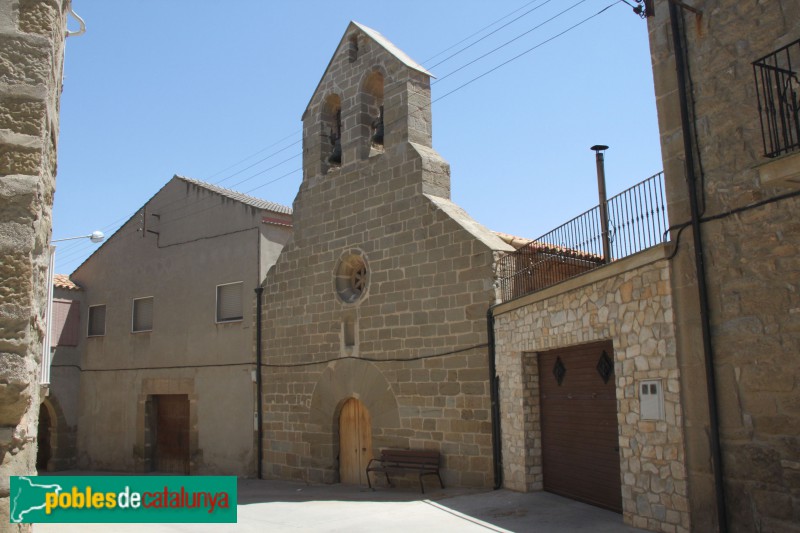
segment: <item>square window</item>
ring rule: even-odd
[[[95,305],[93,306],[89,306],[88,319],[88,327],[87,336],[91,337],[94,336],[105,336],[105,327],[106,305]]]
[[[153,328],[153,297],[149,297],[145,298],[133,299],[133,309],[132,332],[136,332],[151,331]]]
[[[216,286],[216,322],[238,321],[243,319],[243,300],[242,296],[243,290],[243,282],[238,282]]]

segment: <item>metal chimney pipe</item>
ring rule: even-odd
[[[609,147],[605,145],[595,145],[590,148],[596,153],[596,160],[598,187],[599,203],[601,230],[603,250],[603,260],[606,264],[611,262],[610,239],[608,224],[608,214],[604,162],[604,153]]]

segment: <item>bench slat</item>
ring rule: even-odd
[[[368,482],[371,489],[370,472],[384,472],[387,477],[387,481],[391,483],[388,476],[389,473],[415,472],[419,473],[421,491],[424,493],[424,487],[422,480],[422,475],[436,475],[440,481],[440,485],[444,488],[439,472],[440,452],[433,450],[386,450],[381,450],[380,459],[373,458],[368,465],[366,471]],[[378,463],[375,467],[372,463]]]

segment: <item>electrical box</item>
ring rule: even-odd
[[[641,417],[642,420],[664,420],[664,406],[663,387],[660,380],[642,380],[639,386],[639,393]]]

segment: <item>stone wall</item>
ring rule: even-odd
[[[427,73],[376,32],[351,23],[304,114],[304,179],[294,204],[294,234],[265,283],[264,332],[264,419],[265,469],[267,476],[329,482],[340,481],[340,409],[354,397],[371,417],[370,442],[364,445],[365,454],[378,455],[380,448],[433,449],[441,451],[445,485],[490,487],[493,482],[486,311],[494,301],[495,251],[513,249],[449,201],[449,165],[431,148],[430,81]],[[331,163],[330,131],[336,132],[337,109],[341,117],[342,162]],[[372,145],[370,125],[378,116],[380,104],[385,110],[383,143]],[[363,268],[363,284],[354,291],[352,277]]]
[[[797,197],[775,199],[791,190],[770,179],[774,171],[800,173],[798,152],[773,160],[765,159],[752,62],[800,38],[800,1],[770,2],[711,0],[691,4],[703,11],[701,19],[688,11],[683,13],[690,78],[690,119],[698,145],[695,156],[703,214],[702,235],[722,447],[724,484],[729,525],[732,531],[800,531],[800,366],[797,361],[800,347],[800,227],[797,216],[800,202]],[[678,252],[671,265],[683,402],[686,409],[687,452],[694,530],[715,531],[714,482],[710,465],[709,421],[697,282],[691,227],[678,240]],[[690,218],[672,34],[667,2],[656,2],[655,18],[648,20],[670,219],[672,225],[685,224]]]
[[[353,396],[363,402],[372,417],[373,453],[383,448],[428,448],[442,451],[445,485],[492,486],[491,431],[485,312],[493,300],[493,252],[419,192],[418,186],[406,186],[408,174],[392,178],[392,167],[383,161],[374,161],[369,170],[330,175],[316,190],[302,191],[303,199],[295,203],[296,227],[303,227],[286,246],[265,284],[264,335],[265,372],[264,379],[266,470],[270,476],[328,483],[338,481],[338,419],[342,403]],[[340,257],[356,247],[366,260],[369,268],[368,294],[354,304],[343,303],[336,294],[334,279]],[[409,199],[389,206],[384,196],[373,194],[372,176],[380,187]],[[353,346],[347,346],[344,329],[351,320],[356,334]],[[321,192],[339,190],[330,203],[322,203]],[[353,228],[364,228],[356,234],[335,222],[346,218]],[[362,204],[364,210],[352,214],[351,203]],[[386,208],[384,216],[374,214]]]
[[[45,331],[44,317],[48,293],[47,275],[51,229],[51,209],[55,184],[59,98],[61,93],[66,1],[1,0],[0,5],[0,202],[3,206],[0,219],[0,531],[28,530],[29,526],[9,525],[9,475],[35,474],[36,438],[40,396],[39,377],[43,336]]]
[[[669,270],[666,258],[669,247],[659,246],[555,286],[497,307],[495,313],[497,372],[500,378],[504,481],[506,488],[523,491],[539,490],[543,488],[537,352],[611,339],[614,347],[623,513],[626,523],[651,530],[674,533],[689,530],[688,491],[684,462],[685,458],[679,372],[677,362]],[[642,420],[637,386],[641,380],[661,380],[664,392],[664,420]]]

